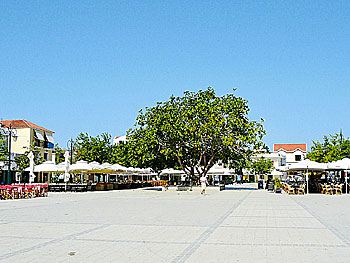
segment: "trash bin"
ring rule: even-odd
[[[274,191],[274,185],[273,181],[270,181],[268,185],[268,191]]]
[[[219,183],[219,190],[221,191],[225,190],[225,184],[221,183],[220,185]]]
[[[281,188],[276,188],[275,191],[275,193],[282,193]]]
[[[263,180],[259,180],[258,183],[258,189],[263,189]]]

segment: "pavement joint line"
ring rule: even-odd
[[[26,240],[24,239],[39,240],[52,240],[52,237],[38,237],[32,236],[28,237],[24,236],[19,237],[19,236],[4,235],[0,235],[0,239],[3,238],[21,239]]]
[[[311,247],[322,248],[326,247],[337,248],[348,248],[348,246],[346,245],[337,244],[333,245],[325,244],[314,244],[312,243],[308,244],[288,243],[250,243],[252,242],[246,243],[242,242],[234,243],[229,243],[209,242],[205,242],[204,245],[208,245],[227,246],[247,246],[266,247],[281,247],[279,246],[286,247]]]
[[[332,245],[326,244],[320,244],[308,243],[304,244],[292,243],[254,243],[248,242],[250,243],[239,242],[235,243],[219,242],[206,242],[200,243],[202,242],[172,241],[156,241],[146,240],[148,241],[142,240],[123,240],[101,239],[93,239],[75,238],[74,241],[86,241],[95,242],[118,243],[133,243],[156,244],[179,245],[198,243],[196,244],[203,245],[228,246],[245,246],[268,247],[277,247],[281,246],[286,247],[311,247],[322,248],[326,247],[337,248],[348,248],[347,245],[336,244]]]
[[[84,241],[97,242],[116,243],[136,243],[155,244],[160,244],[185,245],[183,244],[188,245],[192,243],[189,241],[167,241],[161,240],[163,241],[142,240],[124,240],[106,239],[102,239],[84,238],[75,238],[71,240],[78,241]]]
[[[259,208],[252,208],[250,209],[244,209],[244,211],[276,211],[276,208],[267,209]],[[284,208],[286,209],[278,209],[281,211],[301,211],[304,209],[288,209]]]
[[[0,261],[6,259],[10,258],[14,256],[41,248],[46,246],[49,245],[58,243],[62,241],[74,239],[76,237],[84,234],[91,233],[91,232],[105,228],[109,226],[108,224],[103,224],[105,225],[100,225],[96,227],[76,233],[72,234],[62,237],[53,239],[49,241],[36,245],[26,248],[17,250],[17,251],[12,252],[0,255]]]
[[[322,248],[326,247],[333,248],[348,248],[348,245],[333,244],[335,245],[323,244],[316,244],[310,243],[306,244],[290,243],[251,243],[253,242],[246,243],[238,242],[236,243],[228,242],[196,242],[200,245],[204,245],[227,246],[243,246],[266,247],[277,247],[281,246],[286,247],[311,247]],[[104,239],[82,238],[78,238],[72,237],[74,238],[67,238],[76,241],[100,242],[111,243],[121,243],[140,244],[144,243],[145,244],[157,244],[180,245],[188,245],[193,243],[189,241],[167,241],[161,240],[163,241],[141,240],[126,240]],[[51,238],[22,237],[6,236],[0,236],[0,238],[26,239],[46,240],[50,240]],[[48,241],[51,243],[53,241]]]
[[[244,218],[248,217],[251,218],[266,218],[270,217],[275,218],[299,218],[297,219],[302,218],[302,219],[309,218],[314,218],[311,216],[299,216],[301,217],[297,216],[277,216],[271,215],[257,216],[253,216],[247,215],[243,216],[237,215],[232,215],[234,216],[229,216],[231,219],[231,217]]]
[[[348,246],[350,246],[350,242],[349,238],[335,228],[331,225],[327,223],[319,216],[303,204],[299,199],[297,200],[291,197],[290,197],[292,200],[300,206],[311,215],[324,226],[329,230],[336,236],[341,240]]]
[[[136,223],[132,224],[128,223],[129,224],[117,223],[108,223],[109,226],[143,226],[148,227],[146,226],[155,227],[182,227],[186,228],[187,227],[191,228],[193,227],[206,228],[211,226],[209,225],[197,225],[191,224],[193,225],[169,224],[144,224]],[[6,224],[26,223],[39,224],[53,224],[72,225],[95,225],[100,223],[79,222],[65,222],[45,221],[33,221],[27,220],[25,221],[17,221],[7,222]]]
[[[181,263],[186,262],[189,257],[199,248],[201,244],[203,244],[214,231],[223,223],[225,219],[229,217],[229,215],[233,213],[248,197],[252,192],[253,191],[249,191],[245,196],[240,199],[236,200],[235,201],[234,205],[224,214],[212,225],[205,231],[193,242],[185,249],[182,253],[172,260],[172,263]]]
[[[311,230],[319,229],[317,230],[328,229],[325,227],[312,227],[294,226],[256,226],[242,225],[230,226],[222,225],[224,226],[219,226],[219,228],[240,228],[240,230],[243,226],[246,229],[305,229],[313,229]]]

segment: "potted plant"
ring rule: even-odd
[[[275,193],[281,193],[281,186],[282,186],[281,182],[279,178],[275,178],[274,180],[275,184],[274,182],[275,189]]]

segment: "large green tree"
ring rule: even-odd
[[[122,143],[117,146],[118,157],[116,162],[125,166],[129,166],[143,168],[152,168],[156,173],[160,173],[163,169],[177,167],[177,161],[174,155],[166,155],[162,150],[161,146],[154,141],[149,138],[149,134],[147,130],[141,129],[135,130],[129,130],[127,136],[128,140],[126,143]]]
[[[344,138],[341,132],[333,135],[323,136],[323,142],[314,141],[311,147],[311,151],[307,154],[306,158],[315,161],[323,163],[340,160],[344,158],[350,158],[350,141],[349,137]]]
[[[246,100],[233,94],[229,94],[221,96],[216,95],[214,89],[210,88],[196,92],[185,92],[183,97],[179,97],[171,96],[169,100],[164,102],[158,102],[156,106],[139,111],[134,128],[128,131],[128,138],[136,138],[137,134],[141,134],[144,148],[140,148],[145,154],[150,145],[156,148],[159,153],[171,158],[175,156],[179,166],[184,170],[184,172],[193,178],[196,170],[198,175],[206,175],[210,168],[219,160],[225,164],[235,163],[239,158],[247,158],[258,149],[263,147],[262,139],[265,134],[262,124],[258,122],[249,120],[248,116],[249,108]]]
[[[100,163],[108,162],[112,164],[114,159],[113,154],[115,150],[115,146],[112,145],[111,140],[111,135],[107,133],[103,133],[95,137],[91,136],[87,133],[80,133],[75,140],[74,144],[75,160],[84,160],[89,162],[96,161]]]
[[[250,171],[254,174],[257,175],[270,174],[273,169],[273,161],[269,159],[262,157],[252,160],[249,166]]]

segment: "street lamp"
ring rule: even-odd
[[[72,166],[73,158],[73,150],[74,140],[71,138],[67,143],[67,147],[69,148],[70,154],[70,163]]]
[[[11,184],[11,149],[12,135],[14,138],[17,134],[17,130],[16,129],[12,127],[11,123],[7,126],[1,123],[0,124],[0,129],[4,132],[7,137],[8,135],[8,169],[7,180],[7,184]]]

